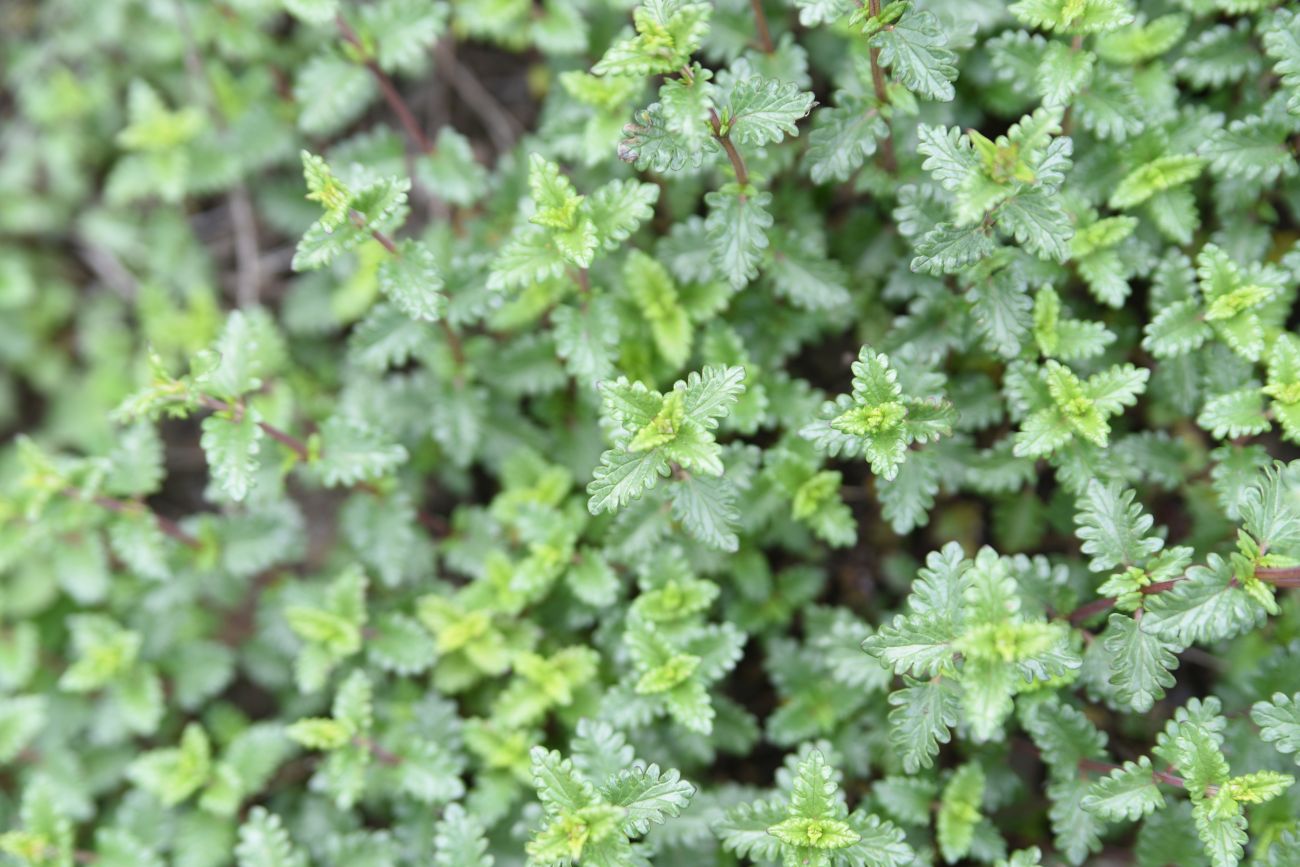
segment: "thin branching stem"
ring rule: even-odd
[[[403,128],[421,153],[432,154],[436,148],[424,132],[406,102],[390,77],[380,68],[355,31],[341,13],[336,18],[336,25],[343,40],[355,49],[363,63],[377,83],[384,98],[398,119]]]
[[[775,51],[775,46],[771,36],[767,19],[761,0],[751,0],[751,6],[753,11],[759,44],[764,53],[770,54]]]
[[[310,451],[306,443],[281,429],[264,421],[258,421],[257,425],[265,434],[289,449],[304,463],[310,460]],[[203,395],[199,401],[200,405],[215,412],[228,412],[241,415],[245,408],[241,405],[234,405],[214,397]]]
[[[1079,761],[1080,770],[1087,773],[1092,773],[1105,775],[1121,769],[1120,765],[1084,758]],[[1187,780],[1169,771],[1153,770],[1152,775],[1153,780],[1184,789],[1188,789]],[[1218,786],[1211,785],[1206,787],[1205,797],[1213,797],[1218,791]]]
[[[70,486],[62,489],[62,494],[70,498],[90,502],[101,508],[121,515],[137,515],[146,514],[151,516],[160,531],[165,535],[192,549],[201,548],[200,540],[185,530],[175,521],[154,512],[143,502],[123,500],[105,495],[94,495],[88,499],[74,487]]]
[[[738,184],[743,187],[747,186],[749,182],[749,177],[746,165],[743,158],[731,140],[729,134],[723,131],[721,120],[716,111],[710,108],[710,123],[712,127],[715,139],[721,144],[731,163]]]
[[[1297,568],[1261,568],[1255,571],[1255,578],[1281,588],[1300,588],[1300,567]],[[1071,623],[1075,624],[1083,622],[1095,615],[1114,607],[1118,601],[1116,597],[1104,597],[1092,601],[1078,607],[1064,617]],[[1171,589],[1184,580],[1186,576],[1153,583],[1142,588],[1140,592],[1145,595],[1154,595]]]
[[[462,340],[445,319],[439,318],[438,324],[447,342],[456,365],[458,369],[463,368],[467,360]],[[402,254],[395,241],[385,233],[373,228],[369,230],[372,238],[382,246],[392,255],[400,258]],[[364,217],[358,212],[354,210],[350,212],[351,221],[359,228],[365,229],[366,225]]]
[[[879,60],[880,49],[872,46],[869,50],[869,55],[874,93],[880,110],[890,103],[886,79]],[[886,117],[887,133],[881,143],[881,159],[882,167],[891,174],[897,172],[897,162],[893,140],[892,123]],[[876,17],[881,14],[881,0],[868,0],[868,9],[871,16]]]

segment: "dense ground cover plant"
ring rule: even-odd
[[[1300,269],[1300,12],[1276,0],[542,0],[12,0],[0,6],[5,119],[0,136],[0,719],[0,862],[37,867],[280,867],[987,864],[1300,865],[1300,462],[1300,342],[1294,312]]]

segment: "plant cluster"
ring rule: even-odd
[[[1276,0],[7,0],[0,17],[0,429],[0,863],[31,867],[518,867],[1038,865],[1300,866],[1300,331],[1300,10]]]

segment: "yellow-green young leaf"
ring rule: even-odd
[[[945,786],[941,797],[936,820],[936,826],[939,845],[945,861],[951,863],[964,857],[969,852],[973,839],[975,827],[981,819],[981,807],[984,795],[985,775],[979,764],[971,762],[963,765],[955,771]]]
[[[1145,202],[1154,195],[1190,182],[1199,176],[1204,166],[1204,159],[1190,154],[1178,154],[1159,157],[1135,169],[1123,178],[1110,195],[1109,206],[1116,209],[1125,209],[1134,207]]]
[[[712,4],[682,0],[651,0],[637,7],[633,16],[636,34],[616,40],[592,69],[597,75],[616,75],[639,76],[676,71],[686,65],[708,31]]]
[[[141,645],[141,638],[137,633],[126,630],[110,619],[102,615],[84,614],[70,618],[72,646],[77,658],[64,672],[59,681],[59,688],[72,692],[90,692],[111,683],[130,670],[135,664]]]
[[[342,722],[327,718],[300,719],[288,727],[286,734],[293,740],[310,749],[328,751],[337,749],[351,742],[353,734]]]
[[[690,353],[692,342],[692,325],[678,298],[677,288],[670,274],[661,263],[639,250],[633,250],[624,262],[623,280],[628,292],[649,325],[656,348],[672,368],[680,368],[686,361]]]
[[[1119,64],[1136,64],[1158,57],[1166,52],[1181,40],[1189,25],[1188,15],[1173,12],[1145,22],[1137,21],[1124,28],[1101,35],[1096,41],[1094,50],[1103,60]]]
[[[1115,30],[1133,21],[1133,16],[1125,0],[1020,0],[1010,6],[1011,13],[1022,22],[1030,26],[1061,33],[1082,35]]]
[[[643,694],[653,694],[667,691],[689,679],[701,663],[699,657],[687,654],[677,654],[663,664],[645,673],[636,684],[636,692]]]
[[[180,803],[208,782],[211,771],[211,746],[207,736],[200,724],[192,723],[184,729],[179,747],[152,751],[142,756],[133,763],[129,772],[132,780],[143,789],[152,793],[168,806]]]
[[[1291,787],[1296,782],[1293,776],[1273,771],[1260,771],[1234,777],[1227,781],[1225,788],[1232,799],[1240,803],[1258,804],[1274,799]]]
[[[360,650],[361,644],[360,627],[339,614],[315,608],[296,606],[286,610],[285,617],[291,629],[306,641],[320,645],[341,656],[350,655]]]

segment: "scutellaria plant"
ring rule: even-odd
[[[12,0],[1,9],[4,124],[0,146],[0,862],[28,867],[641,867],[657,865],[828,867],[1300,864],[1300,331],[1300,12],[1277,0],[543,0]]]

